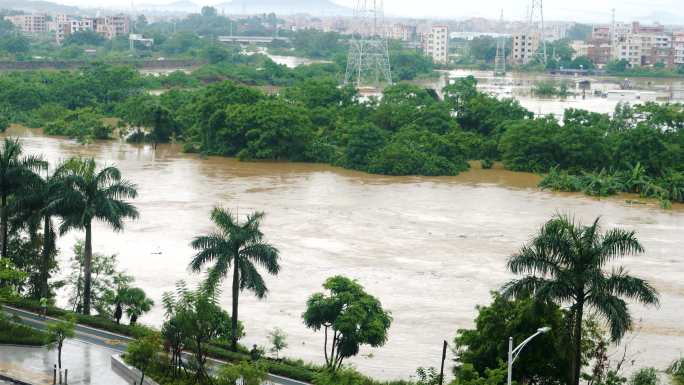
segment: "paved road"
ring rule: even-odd
[[[112,350],[112,354],[122,353],[126,351],[128,343],[133,340],[132,338],[122,335],[78,324],[75,329],[76,339],[85,343],[107,348]],[[46,330],[46,322],[57,321],[57,319],[50,317],[45,318],[40,315],[27,311],[3,305],[2,309],[5,313],[19,317],[22,323],[26,324],[41,330]],[[277,385],[310,385],[306,383],[275,375],[269,374],[268,382]],[[215,366],[225,364],[225,361],[216,360],[210,358],[208,361]]]

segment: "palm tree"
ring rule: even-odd
[[[123,291],[122,306],[126,308],[126,313],[129,318],[130,325],[135,325],[139,317],[143,314],[150,311],[155,302],[148,298],[143,290],[139,288],[128,288]]]
[[[120,171],[116,167],[110,166],[97,170],[95,159],[74,158],[66,162],[59,175],[63,179],[65,188],[57,204],[64,212],[60,229],[61,235],[72,229],[85,230],[84,279],[82,313],[88,315],[90,311],[92,262],[92,220],[99,220],[108,224],[116,231],[122,231],[124,226],[123,220],[127,218],[134,219],[138,217],[138,210],[130,203],[125,200],[137,197],[136,185],[122,179]]]
[[[213,266],[208,270],[207,287],[215,287],[219,281],[227,276],[232,265],[232,346],[233,350],[237,350],[238,314],[238,302],[239,292],[245,289],[251,290],[260,299],[266,296],[267,288],[255,265],[259,265],[267,270],[271,275],[277,275],[280,268],[278,263],[279,253],[275,247],[263,241],[263,234],[260,230],[260,223],[265,213],[256,212],[249,215],[244,223],[240,224],[237,218],[233,216],[231,212],[217,207],[211,212],[211,219],[218,228],[217,232],[195,238],[191,243],[192,248],[197,251],[190,264],[190,268],[196,272],[201,271],[202,267],[213,262]]]
[[[35,172],[45,168],[47,164],[40,157],[34,156],[30,156],[22,157],[23,150],[21,144],[18,139],[5,138],[0,154],[0,243],[1,245],[0,256],[7,257],[8,231],[8,216],[9,218],[8,202],[9,198],[19,191],[37,177]]]
[[[21,203],[25,206],[27,213],[37,222],[42,222],[43,230],[43,234],[41,256],[41,260],[39,268],[39,286],[35,292],[43,298],[48,298],[49,294],[49,276],[56,250],[56,240],[57,236],[53,224],[53,216],[59,216],[62,212],[62,208],[57,205],[64,190],[64,185],[63,180],[60,175],[65,164],[61,164],[51,173],[47,172],[44,178],[39,177],[34,179],[34,183],[28,185],[24,193],[26,196]]]
[[[580,380],[581,360],[582,321],[585,308],[591,308],[608,323],[613,341],[618,342],[632,326],[632,319],[625,299],[631,299],[646,305],[659,305],[658,292],[646,281],[629,275],[623,267],[615,268],[609,273],[604,271],[605,265],[621,257],[645,252],[632,230],[612,229],[602,233],[598,217],[589,227],[563,216],[557,216],[545,224],[537,236],[509,259],[508,268],[513,273],[527,276],[509,282],[503,286],[503,294],[509,297],[522,297],[530,294],[539,300],[570,305],[569,322],[569,332],[573,342],[569,374],[570,384],[578,385]]]

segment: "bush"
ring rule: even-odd
[[[100,329],[114,333],[120,334],[131,337],[135,337],[149,333],[151,329],[145,326],[139,325],[134,326],[118,324],[111,320],[100,316],[88,316],[76,313],[56,307],[50,306],[47,313],[48,316],[60,318],[68,314],[73,315],[76,319],[77,323]],[[41,313],[43,309],[38,301],[24,298],[6,299],[3,301],[8,305],[37,313]]]
[[[30,327],[10,321],[0,314],[0,344],[8,344],[32,346],[42,346],[48,344],[50,341],[48,334]]]
[[[651,367],[652,368],[643,368],[638,371],[632,375],[629,381],[629,385],[657,385],[659,381],[658,380],[658,374],[656,369]]]
[[[667,373],[671,375],[674,383],[680,385],[684,385],[684,357],[677,360],[668,368]]]

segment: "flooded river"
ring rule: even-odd
[[[127,224],[125,233],[115,233],[100,223],[94,227],[94,251],[119,254],[120,267],[125,268],[159,305],[162,292],[172,290],[177,280],[198,281],[186,268],[193,253],[188,243],[195,236],[212,230],[208,214],[214,205],[222,205],[245,214],[253,209],[267,212],[263,227],[268,240],[281,250],[282,272],[277,278],[267,277],[270,294],[263,302],[243,292],[240,316],[246,327],[245,344],[267,345],[267,333],[277,326],[287,331],[289,346],[285,355],[321,362],[323,335],[306,329],[300,319],[308,296],[319,289],[326,278],[339,273],[359,280],[395,316],[386,346],[379,349],[363,349],[360,356],[352,361],[362,372],[381,378],[409,378],[418,366],[439,366],[442,340],[452,341],[457,329],[472,327],[476,305],[489,303],[489,293],[512,277],[505,269],[505,259],[531,237],[543,222],[556,213],[569,213],[586,222],[601,214],[606,227],[618,226],[636,230],[647,251],[644,255],[624,259],[624,265],[632,272],[651,281],[662,293],[662,306],[657,310],[632,307],[639,329],[630,346],[638,365],[662,368],[681,354],[684,347],[684,254],[684,210],[680,207],[665,212],[654,205],[628,206],[624,197],[601,200],[575,195],[542,192],[535,188],[537,176],[500,170],[474,170],[457,177],[432,178],[375,176],[322,165],[277,163],[244,163],[225,158],[200,159],[196,155],[182,154],[176,145],[136,146],[113,141],[82,146],[67,140],[46,137],[27,129],[12,128],[9,134],[22,136],[27,153],[42,153],[52,162],[78,155],[93,156],[102,164],[116,164],[139,188],[139,198],[135,202],[140,211],[140,219]],[[71,233],[59,240],[62,266],[66,266],[75,239],[84,235]],[[141,321],[159,326],[163,312],[158,306]],[[225,283],[222,306],[230,308],[229,283]]]

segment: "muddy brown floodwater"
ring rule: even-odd
[[[472,327],[476,305],[489,303],[489,294],[512,276],[505,270],[505,259],[531,237],[543,222],[556,213],[569,213],[586,222],[602,215],[604,225],[636,230],[647,251],[642,255],[625,258],[622,262],[632,272],[652,282],[662,294],[662,305],[658,310],[632,306],[640,330],[628,339],[638,365],[662,368],[681,354],[684,347],[684,235],[684,211],[680,206],[666,212],[653,205],[629,205],[624,197],[598,200],[582,196],[544,192],[535,188],[537,176],[500,170],[474,170],[455,177],[432,178],[375,176],[317,164],[245,163],[225,158],[204,159],[180,152],[178,146],[162,145],[155,149],[112,141],[83,146],[68,140],[43,136],[35,131],[13,127],[8,134],[22,137],[27,153],[42,153],[52,162],[78,155],[95,157],[101,164],[116,164],[139,188],[139,197],[135,202],[141,213],[138,221],[128,223],[124,233],[116,233],[99,223],[94,229],[94,250],[100,253],[118,253],[121,268],[125,268],[159,305],[162,292],[172,290],[177,280],[198,281],[186,268],[193,252],[188,244],[193,237],[212,230],[208,215],[214,204],[238,210],[241,216],[254,209],[267,212],[263,227],[268,240],[281,250],[282,271],[278,277],[266,277],[270,295],[261,302],[246,292],[241,295],[241,319],[246,326],[245,344],[267,345],[267,333],[276,326],[287,330],[289,345],[285,355],[311,361],[322,360],[322,335],[307,330],[300,319],[308,296],[319,289],[326,278],[340,273],[356,279],[393,312],[394,319],[387,344],[379,349],[365,349],[352,361],[360,371],[381,378],[409,378],[418,366],[439,366],[442,340],[452,341],[457,329]],[[83,234],[71,233],[59,240],[62,262],[71,257],[71,245]],[[158,305],[142,322],[159,325],[164,314]],[[223,285],[222,306],[230,307],[229,284]]]

